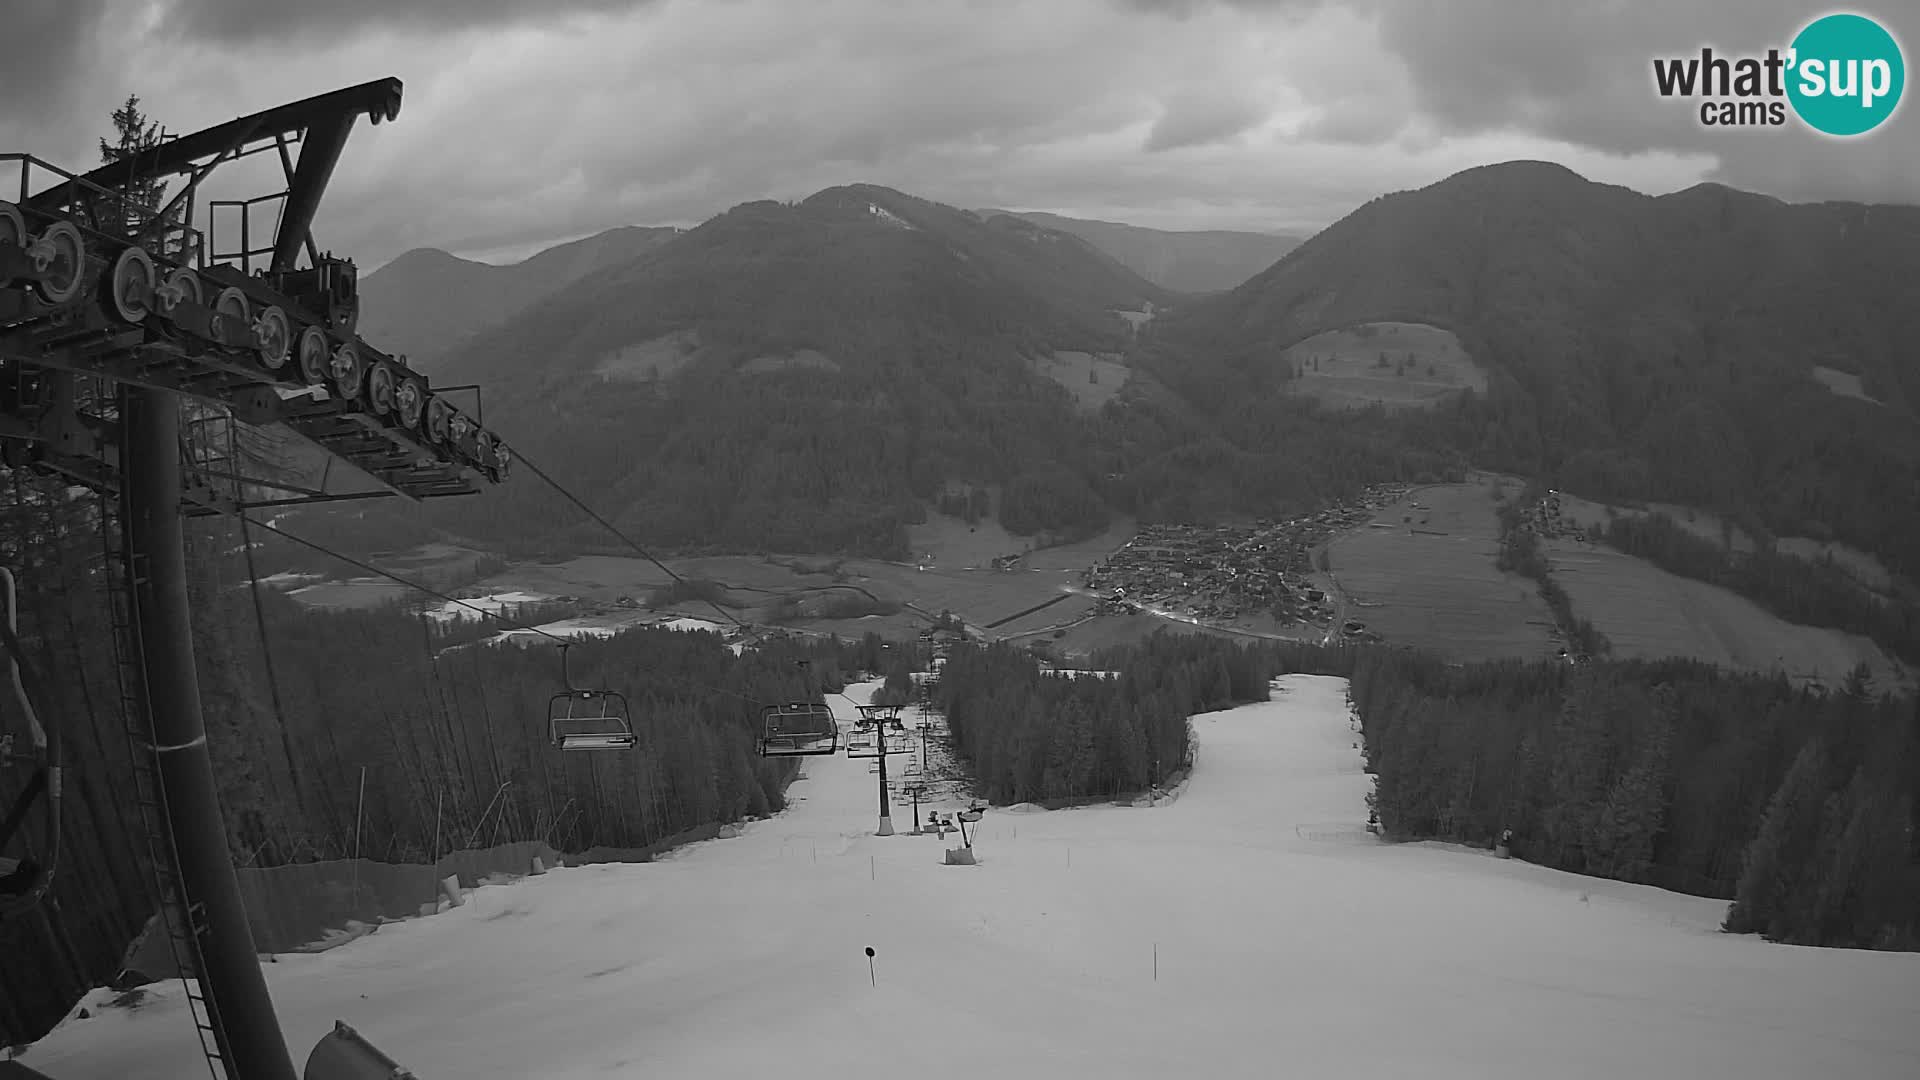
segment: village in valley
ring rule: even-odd
[[[1226,621],[1270,614],[1277,622],[1326,625],[1339,616],[1337,601],[1327,593],[1324,565],[1314,555],[1334,535],[1370,521],[1380,508],[1407,495],[1409,484],[1371,486],[1359,496],[1306,516],[1280,521],[1262,519],[1249,524],[1193,525],[1147,525],[1117,552],[1086,571],[1084,586],[1101,597],[1108,611],[1138,610],[1199,621]],[[1342,627],[1346,637],[1359,639],[1369,636],[1363,624],[1351,623]]]

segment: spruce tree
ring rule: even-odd
[[[1783,917],[1795,903],[1803,875],[1801,865],[1817,842],[1824,806],[1824,777],[1828,759],[1822,742],[1817,737],[1804,744],[1770,802],[1747,852],[1744,867],[1724,927],[1733,934],[1759,932],[1773,938],[1784,925]]]
[[[138,96],[130,94],[126,101],[110,114],[115,133],[111,142],[106,137],[98,140],[102,165],[110,165],[161,144],[162,138],[159,124],[149,120],[140,109]],[[160,212],[168,184],[149,172],[114,177],[114,182],[124,196],[119,212],[121,228],[129,232],[138,232],[142,226]]]

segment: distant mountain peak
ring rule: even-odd
[[[1012,228],[1072,235],[1161,287],[1180,293],[1218,292],[1235,287],[1274,264],[1301,242],[1296,236],[1225,230],[1187,231],[1161,230],[1104,221],[1071,218],[1046,212],[991,210],[973,210],[970,215],[993,228]]]
[[[681,229],[621,226],[581,239],[551,247],[515,264],[497,265],[466,259],[436,248],[413,248],[360,280],[363,308],[359,331],[370,344],[432,367],[432,360],[474,333],[500,323],[525,308],[587,276],[638,258],[681,233]]]

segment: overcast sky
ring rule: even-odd
[[[130,92],[168,129],[182,133],[320,92],[394,74],[407,83],[399,122],[355,129],[315,229],[320,244],[373,267],[412,247],[433,246],[495,262],[619,224],[693,224],[744,200],[799,198],[833,184],[867,180],[960,206],[1038,209],[1160,227],[1313,232],[1381,193],[1424,186],[1470,166],[1520,158],[1555,160],[1590,178],[1659,194],[1709,179],[1799,202],[1834,198],[1920,203],[1920,120],[1910,102],[1876,134],[1844,143],[1795,130],[1704,131],[1691,106],[1654,97],[1651,57],[1781,45],[1822,6],[1783,0],[555,0],[3,0],[8,47],[0,72],[0,151],[24,149],[72,167],[93,167],[109,111]],[[1901,36],[1913,64],[1920,21],[1909,0],[1859,6]]]

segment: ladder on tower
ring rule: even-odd
[[[136,799],[141,814],[160,905],[159,918],[170,941],[172,953],[209,1070],[214,1079],[239,1080],[227,1066],[227,1041],[214,1004],[205,994],[200,943],[206,928],[203,905],[191,901],[178,875],[177,851],[158,771],[132,592],[135,583],[144,579],[143,569],[126,549],[123,532],[124,520],[114,497],[102,495],[98,502],[105,557],[103,576],[108,599],[119,702],[130,751]]]

